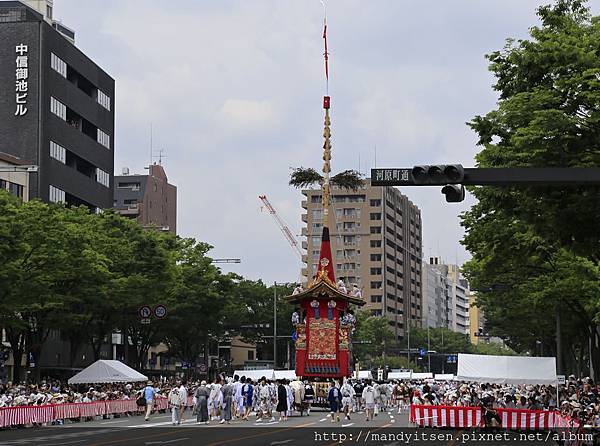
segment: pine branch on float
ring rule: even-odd
[[[356,190],[364,185],[364,181],[362,178],[362,174],[357,171],[353,170],[347,170],[337,174],[331,178],[330,182],[334,186],[349,190]]]
[[[323,181],[323,176],[318,173],[315,169],[309,168],[305,168],[302,167],[293,169],[289,183],[292,186],[300,189],[318,185],[322,185]]]

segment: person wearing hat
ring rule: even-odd
[[[153,382],[148,380],[146,387],[143,389],[142,394],[146,402],[145,421],[149,421],[150,416],[152,411],[156,392],[156,390],[153,386]]]

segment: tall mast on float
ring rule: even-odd
[[[328,62],[329,56],[327,44],[327,20],[326,9],[324,1],[322,0],[324,11],[324,25],[323,36],[325,49],[324,54],[326,85],[326,91],[323,100],[323,107],[325,111],[324,126],[323,162],[322,173],[323,171],[322,192],[323,216],[323,229],[318,270],[316,276],[316,281],[321,280],[327,280],[335,287],[335,278],[334,267],[332,259],[329,229],[329,215],[331,200],[331,186],[330,182],[331,164],[331,122],[329,113],[330,107],[330,98],[328,94],[328,85],[329,71]]]

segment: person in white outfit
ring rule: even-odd
[[[181,425],[181,412],[182,402],[179,387],[176,386],[169,392],[168,399],[169,406],[171,410],[172,420],[173,425]]]
[[[342,397],[342,408],[346,419],[350,421],[350,412],[352,408],[353,404],[353,400],[355,395],[355,392],[352,386],[346,379],[340,390]]]
[[[368,380],[363,390],[362,397],[365,405],[366,417],[366,421],[372,420],[375,406],[375,390],[372,385],[370,380]]]
[[[209,408],[211,416],[211,420],[217,420],[220,414],[221,400],[221,389],[220,376],[214,380],[215,381],[211,387],[209,398]]]
[[[242,395],[242,388],[245,381],[245,376],[240,379],[238,375],[234,375],[234,402],[235,400],[234,407],[234,414],[233,418],[241,418],[244,413],[244,399]]]

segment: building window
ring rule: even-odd
[[[49,201],[55,203],[64,203],[65,201],[65,192],[62,190],[50,184],[49,189]]]
[[[66,149],[53,141],[50,141],[50,156],[64,164],[66,163]]]
[[[370,227],[370,233],[373,234],[381,234],[381,226],[374,226]]]
[[[139,191],[140,189],[141,183],[137,182],[119,182],[117,187],[120,188],[127,188],[132,190],[133,191]]]
[[[380,254],[371,254],[370,256],[370,260],[373,261],[381,261],[382,257],[382,255]]]
[[[9,192],[19,198],[23,198],[24,192],[24,186],[15,183],[9,182],[8,184],[8,188]]]
[[[313,220],[319,220],[323,218],[323,211],[321,210],[313,210],[312,212],[312,216]]]
[[[110,175],[106,172],[101,169],[97,168],[96,169],[96,181],[106,187],[110,187]]]
[[[110,111],[111,107],[111,100],[109,96],[102,91],[102,90],[98,89],[97,94],[97,102],[107,110]]]
[[[381,240],[371,240],[370,243],[370,247],[375,248],[381,247]]]
[[[372,281],[370,284],[370,288],[373,289],[381,289],[382,285],[382,282],[380,281]]]
[[[110,149],[110,136],[98,128],[97,131],[97,142],[109,149]]]
[[[370,206],[374,207],[378,207],[381,206],[382,201],[380,200],[382,199],[371,199],[370,202]]]
[[[53,53],[51,53],[51,68],[53,69],[66,79],[67,77],[67,64],[61,59]]]
[[[371,298],[371,302],[374,303],[381,303],[382,301],[382,296],[380,295],[372,295]]]
[[[382,316],[382,310],[371,310],[372,317],[373,316]]]
[[[53,97],[50,98],[51,104],[51,112],[60,118],[66,121],[66,106],[59,101],[57,100]]]
[[[8,187],[8,181],[1,179],[0,180],[0,190],[6,190]]]
[[[370,274],[373,275],[381,275],[382,273],[382,268],[370,268]]]
[[[382,214],[380,213],[370,213],[370,220],[381,220]]]

